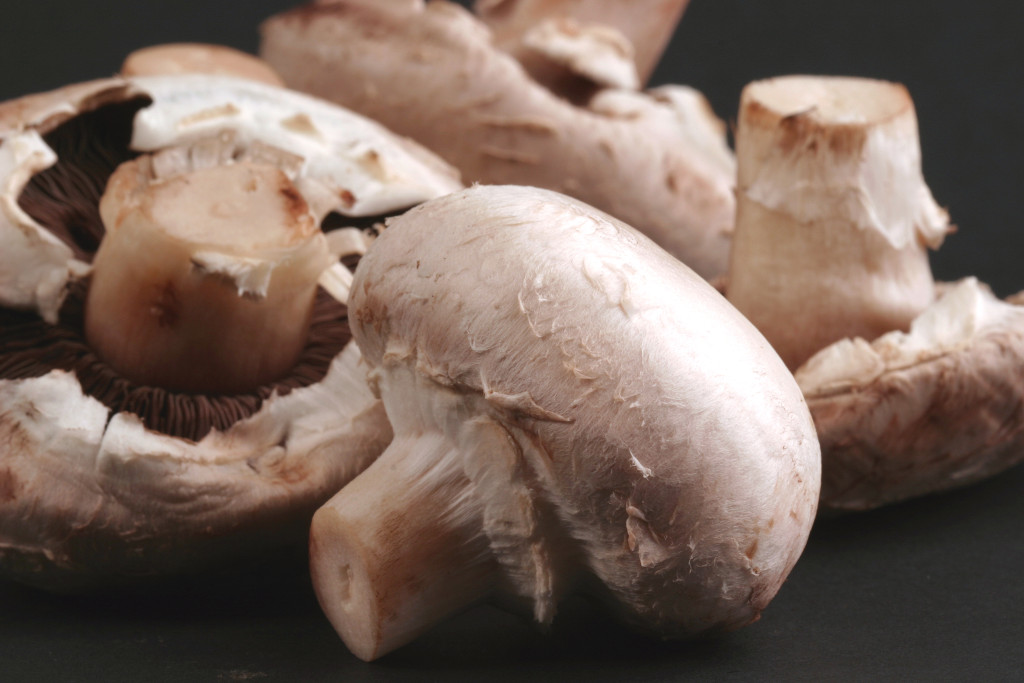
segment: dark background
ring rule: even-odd
[[[568,603],[549,635],[489,607],[472,610],[377,664],[366,665],[353,660],[319,612],[302,568],[280,561],[236,575],[173,585],[145,594],[58,598],[0,581],[0,680],[508,680],[516,678],[615,680],[1020,680],[1024,673],[1024,466],[999,477],[965,490],[904,503],[875,512],[819,521],[800,563],[759,624],[715,640],[681,645],[656,645],[623,632],[585,603]],[[1024,246],[1019,218],[1024,211],[1018,156],[1024,136],[1024,89],[1022,85],[1024,5],[1000,0],[950,1],[693,0],[654,81],[689,83],[707,94],[720,117],[734,119],[741,88],[750,80],[788,73],[829,73],[877,77],[906,83],[918,108],[926,180],[960,229],[932,259],[937,278],[948,280],[975,274],[1003,296],[1024,289],[1024,273],[1018,265]],[[127,51],[153,43],[173,41],[216,42],[255,52],[259,20],[293,5],[285,0],[233,2],[98,0],[89,3],[37,0],[31,3],[7,1],[0,24],[0,100],[114,73]]]

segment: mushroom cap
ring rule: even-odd
[[[793,378],[761,335],[707,283],[634,229],[576,200],[534,188],[480,186],[426,203],[391,221],[357,269],[351,297],[353,335],[372,369],[397,437],[427,422],[444,432],[483,414],[501,425],[520,451],[523,471],[515,479],[529,489],[534,511],[559,540],[561,556],[574,558],[577,573],[596,577],[602,594],[633,624],[662,636],[675,637],[750,623],[769,602],[800,555],[816,511],[820,471],[819,448],[809,414]],[[465,455],[472,469],[506,469],[487,448]],[[387,383],[411,372],[426,391],[387,393]],[[511,543],[492,542],[494,552],[529,553],[534,542]],[[454,402],[462,406],[454,415],[436,407]],[[507,566],[532,565],[535,559],[502,561]],[[527,588],[523,592],[541,601],[553,597]],[[422,397],[433,392],[445,397],[436,404]]]
[[[392,434],[381,404],[368,390],[358,348],[341,339],[326,358],[323,379],[308,378],[250,397],[251,414],[192,438],[159,433],[152,422],[166,416],[115,409],[84,393],[80,376],[60,369],[0,379],[0,574],[48,589],[74,589],[200,570],[287,543],[303,543],[314,509],[371,462],[389,443]],[[137,107],[125,136],[131,138],[131,153],[151,152],[164,171],[189,170],[251,157],[277,164],[321,215],[329,211],[353,219],[396,211],[461,186],[454,171],[437,157],[369,120],[322,101],[280,88],[237,78],[193,75],[100,80],[0,104],[0,304],[16,323],[0,335],[5,344],[18,324],[57,325],[68,290],[81,288],[89,270],[89,256],[42,225],[18,203],[33,175],[62,161],[46,140],[60,125],[113,104]],[[148,409],[184,411],[180,420],[210,425],[213,399],[190,403],[191,397],[171,393]],[[129,387],[128,405],[139,388]]]
[[[1009,468],[1024,459],[1024,308],[997,299],[973,277],[942,289],[940,298],[913,321],[910,332],[894,331],[870,342],[859,338],[842,340],[821,350],[796,371],[796,378],[805,394],[818,430],[823,456],[822,507],[840,510],[864,510],[916,496],[970,484]]]
[[[253,55],[221,45],[196,43],[171,43],[151,46],[134,51],[124,61],[121,68],[121,76],[144,76],[201,73],[242,77],[276,86],[284,86],[283,82],[270,66]]]
[[[599,90],[581,107],[536,82],[512,56],[495,47],[487,27],[462,8],[447,2],[370,3],[351,0],[304,6],[268,19],[262,26],[261,54],[292,87],[335,101],[378,120],[392,130],[424,144],[460,169],[466,182],[539,186],[573,196],[630,223],[707,279],[726,271],[735,204],[734,193],[735,165],[725,140],[725,129],[705,101],[694,107],[693,99],[609,89]]]

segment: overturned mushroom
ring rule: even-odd
[[[637,227],[704,277],[720,276],[726,269],[734,208],[734,161],[725,141],[725,129],[699,92],[677,85],[641,92],[602,87],[609,79],[598,77],[598,84],[573,59],[548,61],[553,69],[565,62],[566,88],[554,92],[531,78],[520,63],[494,45],[487,27],[462,8],[444,1],[394,0],[383,2],[348,0],[305,6],[269,19],[263,24],[261,54],[291,87],[333,100],[382,122],[392,130],[421,142],[459,168],[466,182],[541,186],[574,196]],[[550,37],[534,33],[548,56],[562,50]]]
[[[345,304],[327,293],[345,290],[340,254],[360,251],[319,230],[320,224],[359,225],[460,187],[451,169],[430,154],[360,117],[303,95],[251,81],[209,75],[101,80],[0,105],[0,499],[0,574],[45,588],[66,589],[192,571],[285,543],[301,543],[314,508],[375,458],[392,437],[383,409],[366,387],[358,350],[350,340]]]
[[[321,605],[352,652],[371,660],[409,641],[438,621],[485,598],[497,598],[549,623],[562,596],[580,589],[604,598],[623,619],[646,632],[669,639],[742,626],[756,619],[776,593],[804,546],[817,505],[820,465],[814,428],[796,383],[762,336],[706,283],[635,230],[577,201],[540,189],[482,186],[434,200],[392,221],[361,263],[352,288],[353,329],[397,435],[386,453],[315,514],[311,536],[311,569]]]
[[[938,288],[932,279],[925,247],[938,247],[949,228],[946,213],[937,206],[922,178],[915,113],[903,86],[866,79],[795,76],[751,83],[743,93],[737,137],[739,170],[737,222],[727,297],[757,325],[793,370],[807,398],[819,432],[823,461],[822,505],[829,508],[864,509],[977,481],[1024,459],[1024,310],[996,299],[975,280]]]

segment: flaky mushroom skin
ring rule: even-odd
[[[737,133],[737,211],[727,298],[761,330],[790,368],[794,370],[815,352],[840,338],[860,336],[870,340],[893,329],[904,329],[932,300],[934,287],[926,247],[938,248],[949,229],[948,215],[935,202],[922,177],[916,114],[908,91],[899,84],[860,78],[817,76],[788,76],[753,82],[743,89]]]
[[[686,87],[668,87],[644,93],[601,89],[581,107],[534,82],[516,60],[496,47],[487,28],[462,8],[444,1],[375,3],[353,0],[305,6],[272,18],[263,24],[261,54],[292,87],[338,102],[424,144],[458,168],[466,182],[539,186],[571,195],[631,224],[708,279],[725,273],[734,211],[734,160],[725,142],[724,127],[701,96]]]
[[[813,358],[795,374],[804,389],[819,434],[823,460],[821,506],[830,510],[865,510],[927,494],[965,486],[997,474],[1024,460],[1024,308],[1005,306],[998,318],[980,325],[968,338],[946,347],[933,343],[918,350],[918,358],[890,359],[885,338],[873,342],[879,367],[865,368],[867,376],[830,383],[817,381],[812,376],[843,353],[856,352],[855,345],[869,346],[864,340],[847,340]],[[949,314],[943,315],[949,325],[964,325]],[[965,318],[970,312],[961,310],[956,313]],[[826,357],[831,349],[837,357]]]
[[[789,372],[755,329],[700,277],[630,227],[575,200],[534,188],[480,186],[424,204],[390,223],[358,268],[351,298],[354,332],[396,431],[394,447],[316,514],[314,569],[326,611],[357,655],[371,660],[417,634],[399,622],[416,609],[394,605],[371,643],[348,635],[347,618],[355,630],[364,630],[347,598],[387,589],[348,586],[338,600],[336,558],[349,541],[388,559],[380,571],[409,572],[434,602],[430,568],[407,559],[415,551],[387,540],[396,518],[424,529],[422,537],[448,534],[465,539],[455,553],[437,551],[437,558],[485,556],[497,568],[489,583],[462,567],[451,567],[448,593],[481,591],[520,601],[540,622],[550,621],[561,596],[582,586],[607,600],[625,621],[666,639],[739,627],[758,619],[801,553],[816,510],[820,471],[818,442],[805,403]],[[403,514],[374,512],[370,527],[353,530],[349,497],[368,495],[362,482],[411,468],[420,472],[403,491],[441,490],[436,500]],[[405,492],[379,491],[389,509]],[[364,574],[350,566],[353,585]],[[442,615],[419,616],[419,626]]]

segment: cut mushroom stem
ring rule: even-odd
[[[315,515],[310,544],[311,575],[322,607],[352,653],[368,662],[409,642],[435,624],[480,602],[492,593],[498,572],[479,518],[479,504],[472,499],[471,488],[459,465],[462,455],[441,433],[428,433],[418,437],[395,439],[379,460]]]
[[[331,264],[326,242],[308,206],[282,171],[273,166],[247,162],[201,169],[165,178],[155,177],[149,156],[123,164],[112,174],[99,209],[107,232],[95,258],[86,308],[85,333],[99,357],[133,382],[179,391],[228,394],[245,391],[277,378],[291,368],[306,342],[318,277]]]
[[[933,301],[934,289],[926,247],[938,248],[949,229],[948,216],[934,201],[922,177],[916,115],[906,88],[889,82],[854,78],[796,76],[756,82],[744,89],[737,133],[737,211],[727,298],[762,331],[792,370],[829,343],[845,337],[875,338],[892,330],[903,329]]]

